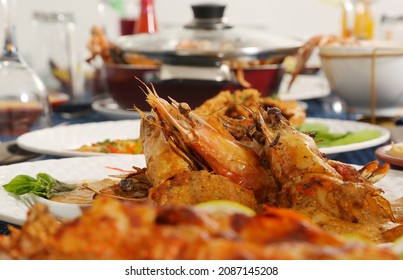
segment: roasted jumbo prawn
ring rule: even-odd
[[[206,201],[219,199],[235,201],[254,209],[258,208],[255,196],[252,190],[243,187],[235,181],[218,174],[213,174],[178,149],[171,138],[167,138],[163,133],[164,129],[171,131],[166,127],[160,127],[164,125],[156,115],[148,115],[142,122],[140,134],[147,165],[147,169],[146,173],[151,183],[152,187],[149,191],[149,199],[160,204],[169,204],[184,205],[195,204]]]
[[[306,134],[301,133],[292,127],[277,108],[272,108],[265,111],[261,107],[253,116],[256,125],[256,129],[251,136],[258,141],[263,147],[267,165],[277,182],[281,186],[277,195],[277,202],[279,207],[285,207],[294,209],[307,215],[317,223],[340,233],[353,232],[360,232],[373,239],[379,238],[379,225],[386,225],[388,221],[395,221],[389,201],[381,196],[382,190],[374,187],[373,183],[384,177],[389,169],[389,164],[379,166],[377,162],[373,162],[365,166],[359,171],[347,164],[331,160],[319,151],[312,137]],[[381,231],[387,230],[384,227]]]
[[[388,171],[389,165],[378,166],[377,162],[370,163],[358,172],[350,165],[331,160],[319,151],[313,138],[296,130],[277,108],[270,108],[266,111],[259,106],[249,110],[252,118],[239,120],[218,116],[202,116],[191,110],[187,104],[167,101],[158,97],[154,90],[148,89],[147,99],[153,110],[154,121],[149,123],[162,134],[181,164],[175,164],[175,169],[183,165],[187,171],[205,170],[228,178],[233,182],[248,190],[252,190],[258,203],[290,208],[305,214],[322,227],[340,233],[359,233],[379,242],[389,222],[393,223],[394,217],[389,202],[381,196],[382,190],[375,188],[373,183],[382,178]],[[152,167],[152,157],[156,150],[150,144],[149,152],[145,146],[146,161],[151,164],[150,176],[153,172],[163,173],[164,168]],[[164,185],[162,182],[172,175],[169,173],[155,184],[162,190]],[[170,188],[164,188],[164,192],[170,193]],[[148,123],[147,119],[143,118],[143,122]],[[196,174],[193,181],[197,181]],[[243,131],[243,137],[239,137]],[[170,164],[168,159],[166,166]],[[195,192],[204,191],[200,189]],[[154,163],[158,164],[154,158]]]
[[[371,223],[387,218],[394,219],[388,202],[380,195],[382,191],[375,188],[370,181],[366,179],[352,167],[346,164],[330,160],[318,150],[313,138],[294,129],[276,107],[265,111],[261,109],[253,115],[257,130],[252,136],[263,145],[264,151],[270,170],[281,186],[278,205],[301,209],[312,207],[323,210],[333,216],[355,223]]]
[[[234,139],[230,133],[226,131],[223,125],[214,118],[208,121],[191,110],[187,104],[174,102],[172,104],[163,99],[158,97],[156,93],[150,90],[147,99],[153,110],[158,121],[154,126],[160,128],[166,140],[170,146],[182,159],[180,165],[184,164],[184,161],[189,164],[189,168],[193,171],[200,170],[213,171],[215,174],[226,177],[243,188],[252,191],[255,197],[258,202],[264,202],[271,187],[275,187],[276,184],[273,177],[267,169],[263,167],[257,154],[250,148],[243,145]],[[148,154],[152,155],[154,152],[152,147],[149,152],[147,148],[148,144],[145,143],[144,148],[147,164],[152,161]],[[171,158],[168,158],[166,164],[171,164]],[[159,159],[157,165],[161,165]]]

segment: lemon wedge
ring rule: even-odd
[[[196,205],[195,206],[195,207],[204,211],[211,214],[236,214],[234,213],[243,214],[248,216],[252,216],[256,214],[256,212],[252,209],[242,204],[233,201],[227,200],[210,200],[212,201],[203,202]]]
[[[391,249],[398,255],[401,260],[403,260],[403,236],[401,237],[400,237],[396,240],[395,240],[391,246]]]

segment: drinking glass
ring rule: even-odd
[[[15,4],[13,0],[0,0],[2,5],[4,23],[4,47],[0,59],[0,136],[17,136],[34,129],[46,127],[50,125],[50,108],[46,89],[44,84],[38,76],[26,63],[18,51],[15,38],[15,27],[12,21],[15,10]]]
[[[34,11],[32,17],[32,24],[35,37],[33,44],[36,54],[32,58],[32,67],[44,82],[49,91],[67,93],[72,101],[80,101],[84,100],[84,74],[79,55],[76,26],[73,13],[67,12],[58,12]]]

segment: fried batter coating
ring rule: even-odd
[[[270,96],[262,97],[260,92],[254,89],[246,89],[242,90],[237,90],[233,92],[227,91],[223,91],[219,93],[214,97],[204,102],[202,105],[195,109],[195,112],[203,116],[208,116],[212,114],[218,114],[234,118],[245,117],[251,117],[250,110],[255,111],[260,106],[265,108],[272,107],[276,107],[280,109],[285,117],[289,120],[291,124],[297,127],[302,125],[306,118],[306,111],[294,100],[281,100]]]
[[[156,187],[151,188],[149,191],[149,198],[156,203],[163,205],[191,205],[212,200],[229,200],[240,203],[252,209],[257,209],[257,203],[253,192],[235,183],[228,178],[220,175],[212,174],[206,171],[194,171],[192,172],[186,172],[179,174],[173,178]]]
[[[253,216],[246,216],[241,214],[215,215],[190,206],[159,206],[146,203],[137,203],[102,197],[95,201],[92,207],[85,210],[82,216],[76,219],[62,224],[53,219],[38,205],[33,208],[31,216],[21,230],[14,229],[10,235],[0,237],[0,258],[5,259],[129,259],[155,260],[174,259],[343,259],[397,259],[396,255],[386,248],[381,248],[373,244],[351,241],[345,241],[321,229],[296,213],[285,209],[266,208],[264,213]],[[36,228],[37,223],[42,224],[48,221],[55,225],[55,229],[49,230],[45,227]]]

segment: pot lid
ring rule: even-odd
[[[225,5],[219,4],[198,4],[192,6],[194,16],[194,20],[180,28],[170,29],[151,34],[139,34],[120,36],[115,43],[126,53],[139,53],[149,57],[161,60],[167,62],[177,62],[183,60],[187,62],[192,59],[196,62],[200,58],[204,59],[219,60],[240,58],[245,59],[261,59],[276,58],[281,59],[289,55],[295,54],[298,48],[302,46],[303,42],[292,38],[244,28],[236,28],[228,23],[227,19],[224,16]]]

